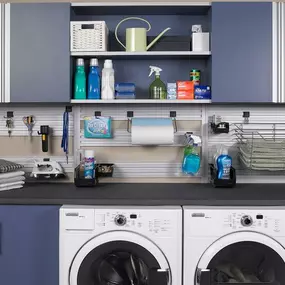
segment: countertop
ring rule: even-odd
[[[285,184],[238,184],[235,188],[229,189],[214,188],[209,184],[125,184],[121,183],[115,184],[102,184],[94,188],[77,188],[72,184],[26,184],[21,190],[13,190],[0,192],[0,204],[4,204],[61,205],[65,204],[74,205],[189,205],[220,206],[285,206]]]

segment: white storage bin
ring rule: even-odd
[[[73,21],[70,26],[71,48],[71,52],[84,52],[107,51],[108,47],[108,36],[109,32],[105,21]]]
[[[210,45],[209,41],[210,35],[209,33],[192,33],[192,51],[199,52],[205,52],[210,50]]]

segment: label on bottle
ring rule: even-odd
[[[84,162],[84,176],[86,179],[90,179],[94,178],[94,172],[95,166],[95,162],[93,157],[85,157]]]

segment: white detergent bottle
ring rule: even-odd
[[[112,100],[114,99],[115,87],[115,82],[113,65],[112,60],[108,59],[106,59],[104,63],[104,67],[102,71],[102,82],[101,99],[104,100]]]

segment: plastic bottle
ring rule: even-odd
[[[87,98],[90,99],[95,99],[99,100],[101,98],[100,81],[100,80],[98,59],[94,58],[90,60],[90,68],[88,78],[88,93]]]
[[[104,67],[102,71],[102,89],[101,96],[102,100],[114,100],[115,86],[114,70],[113,67],[112,60],[106,59],[104,63]]]
[[[191,135],[193,134],[186,134],[187,141],[187,145],[184,149],[184,154],[182,166],[182,171],[187,174],[194,175],[195,175],[199,172],[200,168],[201,160],[199,152],[199,147],[201,143],[201,140],[199,136]]]
[[[86,99],[86,76],[85,72],[84,59],[80,58],[78,59],[77,59],[75,76],[74,83],[74,99]]]
[[[94,178],[95,174],[95,164],[94,151],[92,150],[85,150],[84,155],[84,176],[86,179],[90,179]]]
[[[151,70],[149,76],[150,77],[154,71],[155,73],[155,80],[150,84],[149,89],[149,93],[150,99],[167,99],[167,91],[166,86],[160,78],[160,73],[162,70],[161,68],[154,66],[149,66],[149,67]]]
[[[231,156],[228,155],[228,151],[226,147],[221,147],[221,148],[215,156],[215,165],[217,169],[218,175],[218,179],[230,179],[230,172],[232,165],[232,160]]]

